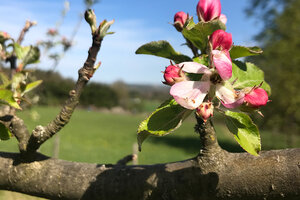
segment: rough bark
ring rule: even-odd
[[[153,199],[171,199],[178,200],[187,199],[191,200],[212,199],[299,199],[300,191],[300,149],[277,150],[262,152],[258,158],[245,153],[229,153],[220,149],[212,155],[202,152],[195,158],[179,162],[154,165],[127,166],[121,165],[107,165],[80,163],[65,161],[46,157],[37,153],[35,159],[30,162],[24,163],[20,158],[20,154],[6,153],[0,153],[0,188],[52,199],[128,199],[132,200]]]

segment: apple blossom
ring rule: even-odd
[[[217,74],[210,69],[204,65],[194,62],[186,62],[178,64],[184,72],[188,73],[203,74],[200,80],[197,81],[187,80],[175,83],[170,90],[170,94],[174,97],[175,101],[183,107],[191,110],[195,109],[201,105],[204,99],[207,95],[214,84],[216,92],[216,96],[220,99],[223,104],[230,106],[235,107],[243,103],[240,96],[236,94],[233,89],[227,89],[222,80],[218,81],[214,81],[214,78]]]

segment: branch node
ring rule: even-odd
[[[32,135],[39,140],[36,141],[38,142],[36,143],[40,143],[41,142],[39,138],[43,138],[45,132],[46,132],[44,127],[40,125],[36,126],[36,128],[32,131]]]
[[[71,90],[69,93],[69,96],[72,97],[76,96],[76,91],[75,90]]]

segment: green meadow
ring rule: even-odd
[[[82,109],[77,109],[73,115],[70,122],[59,134],[60,139],[59,154],[59,158],[72,161],[95,163],[115,163],[124,156],[131,154],[136,146],[136,131],[139,124],[147,115],[143,114],[125,114],[103,113],[96,111],[90,111]],[[193,157],[197,154],[201,146],[199,136],[194,132],[194,128],[195,121],[192,114],[177,131],[163,137],[149,137],[143,144],[142,151],[138,153],[138,164],[150,164],[177,161]],[[23,118],[30,131],[37,125],[45,125],[56,116],[59,111],[58,107],[36,107],[17,114]],[[221,118],[217,117],[214,123],[220,145],[228,151],[237,152],[243,151],[234,140],[232,136],[228,131]],[[261,131],[262,145],[263,150],[283,148],[287,148],[287,135],[274,133],[267,131]],[[7,141],[1,141],[0,146],[0,151],[5,151],[18,152],[16,138],[12,138]],[[40,152],[49,156],[53,156],[54,138],[51,138],[41,147]],[[290,147],[300,147],[300,139],[292,136]]]

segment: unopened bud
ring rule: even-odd
[[[268,96],[267,92],[263,89],[258,87],[259,88],[256,87],[252,88],[246,88],[244,89],[245,93],[244,102],[247,104],[245,105],[251,107],[255,108],[258,108],[265,105],[268,101]]]
[[[210,41],[212,45],[213,50],[225,50],[229,51],[232,45],[232,34],[228,33],[223,30],[219,29],[219,30],[214,31],[212,35],[210,37]]]
[[[174,17],[174,27],[175,27],[177,31],[181,32],[183,29],[184,25],[186,22],[188,18],[188,16],[185,12],[179,11],[181,12],[177,12]]]
[[[201,117],[202,117],[203,121],[206,122],[209,118],[213,116],[213,111],[214,107],[212,103],[210,102],[203,102],[196,110],[196,114]]]
[[[96,31],[97,27],[96,16],[93,10],[91,9],[87,9],[89,10],[86,10],[84,17],[85,15],[85,19],[89,24],[91,28],[93,34]]]
[[[177,82],[181,81],[181,78],[183,81],[184,77],[184,74],[181,69],[181,68],[176,65],[172,65],[172,64],[167,67],[166,68],[164,72],[164,76],[165,82],[163,82],[164,84],[172,86],[173,85]]]
[[[221,5],[220,0],[199,0],[198,4],[197,5],[197,14],[200,22],[201,21],[207,22],[215,19],[219,17],[220,17],[221,13]]]

